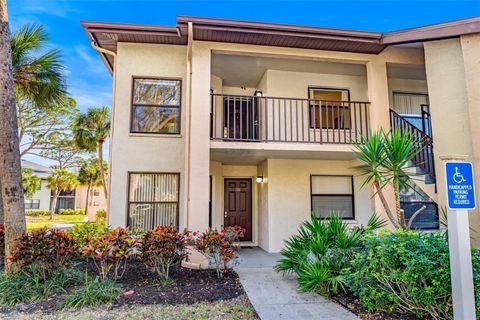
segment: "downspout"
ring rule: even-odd
[[[114,127],[113,122],[114,123],[115,108],[116,88],[116,78],[117,62],[116,53],[112,51],[102,48],[96,45],[93,40],[90,45],[97,51],[104,54],[111,55],[114,60],[114,67],[113,69],[109,67],[108,62],[107,65],[111,73],[113,78],[112,93],[112,99],[111,124],[109,150],[109,159],[108,182],[108,192],[110,196],[112,195],[111,190],[111,178],[113,162],[112,161],[112,139],[114,132]],[[109,224],[110,210],[110,197],[107,202],[107,225]]]
[[[185,141],[184,160],[185,166],[184,205],[184,229],[188,229],[188,217],[189,213],[190,193],[190,154],[191,148],[190,144],[191,138],[190,134],[191,118],[191,93],[192,63],[192,55],[193,33],[193,26],[192,22],[188,22],[188,31],[187,54],[187,70],[186,93],[186,102],[185,115],[186,119],[185,132]]]

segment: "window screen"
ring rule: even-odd
[[[129,226],[133,229],[139,229],[148,230],[160,225],[168,226],[170,225],[177,226],[178,221],[179,189],[179,174],[175,173],[130,173],[129,204]]]
[[[353,184],[353,176],[336,176],[314,175],[311,178],[311,203],[312,211],[317,217],[322,218],[328,217],[334,212],[338,214],[345,219],[354,219]]]

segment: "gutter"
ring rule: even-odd
[[[117,60],[116,53],[112,51],[102,48],[96,45],[94,41],[91,41],[91,46],[98,52],[102,54],[106,54],[112,56],[114,60],[114,68],[111,67],[110,64],[106,63],[113,78],[112,91],[112,103],[110,120],[111,124],[110,136],[109,137],[110,141],[109,148],[109,159],[108,182],[108,192],[111,198],[112,193],[111,186],[112,166],[113,168],[112,161],[112,151],[113,143],[112,139],[114,131],[115,126],[113,124],[114,122],[116,90],[116,80]],[[109,224],[110,212],[110,197],[107,200],[107,224]]]
[[[184,153],[185,177],[184,194],[185,192],[184,201],[184,217],[183,221],[184,225],[184,229],[188,229],[189,202],[190,204],[190,167],[191,163],[190,159],[191,143],[190,145],[191,137],[190,128],[191,120],[191,116],[190,112],[191,108],[191,93],[192,65],[192,56],[193,34],[193,24],[190,22],[188,22],[188,29],[187,52],[187,61],[186,102],[185,115],[186,119],[185,132],[185,148]]]

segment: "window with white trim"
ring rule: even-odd
[[[353,181],[353,176],[329,175],[311,175],[311,210],[318,218],[325,218],[330,216],[334,212],[340,215],[344,219],[354,219],[354,204]]]
[[[179,173],[129,173],[129,179],[128,216],[128,224],[130,228],[135,229],[149,230],[161,225],[166,226],[178,226],[179,202]]]

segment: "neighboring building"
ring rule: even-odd
[[[366,224],[372,212],[384,212],[371,187],[361,188],[362,178],[350,145],[371,129],[398,127],[413,132],[424,147],[414,164],[423,175],[416,181],[418,193],[411,191],[402,194],[402,205],[408,215],[425,203],[429,210],[414,225],[421,228],[438,228],[437,205],[445,206],[444,180],[440,156],[450,154],[465,155],[475,163],[477,179],[480,174],[480,126],[476,125],[480,117],[480,17],[388,33],[368,32],[205,18],[177,17],[177,27],[88,22],[81,23],[113,78],[112,127],[110,145],[110,187],[109,222],[113,225],[148,229],[160,224],[175,225],[193,230],[237,224],[247,228],[245,242],[272,252],[279,251],[283,243],[312,212],[324,218],[331,209],[338,210],[351,224]],[[479,217],[477,209],[472,216],[472,225],[479,226]]]
[[[99,210],[106,210],[107,206],[102,187],[93,187],[91,191],[88,204],[86,202],[87,186],[80,185],[73,190],[62,191],[57,201],[56,210],[63,209],[86,208],[88,207],[88,212],[89,220],[94,221],[95,213]],[[47,177],[54,171],[50,168],[27,160],[21,160],[22,168],[27,168],[32,170],[33,174],[41,179],[41,186],[33,196],[25,199],[25,210],[33,209],[50,210],[51,191],[47,186]]]
[[[41,183],[40,187],[31,198],[25,198],[25,210],[38,209],[47,210],[50,208],[51,190],[47,186],[47,177],[51,174],[52,170],[51,168],[29,161],[21,159],[21,164],[22,168],[30,169],[34,175],[41,179]]]

